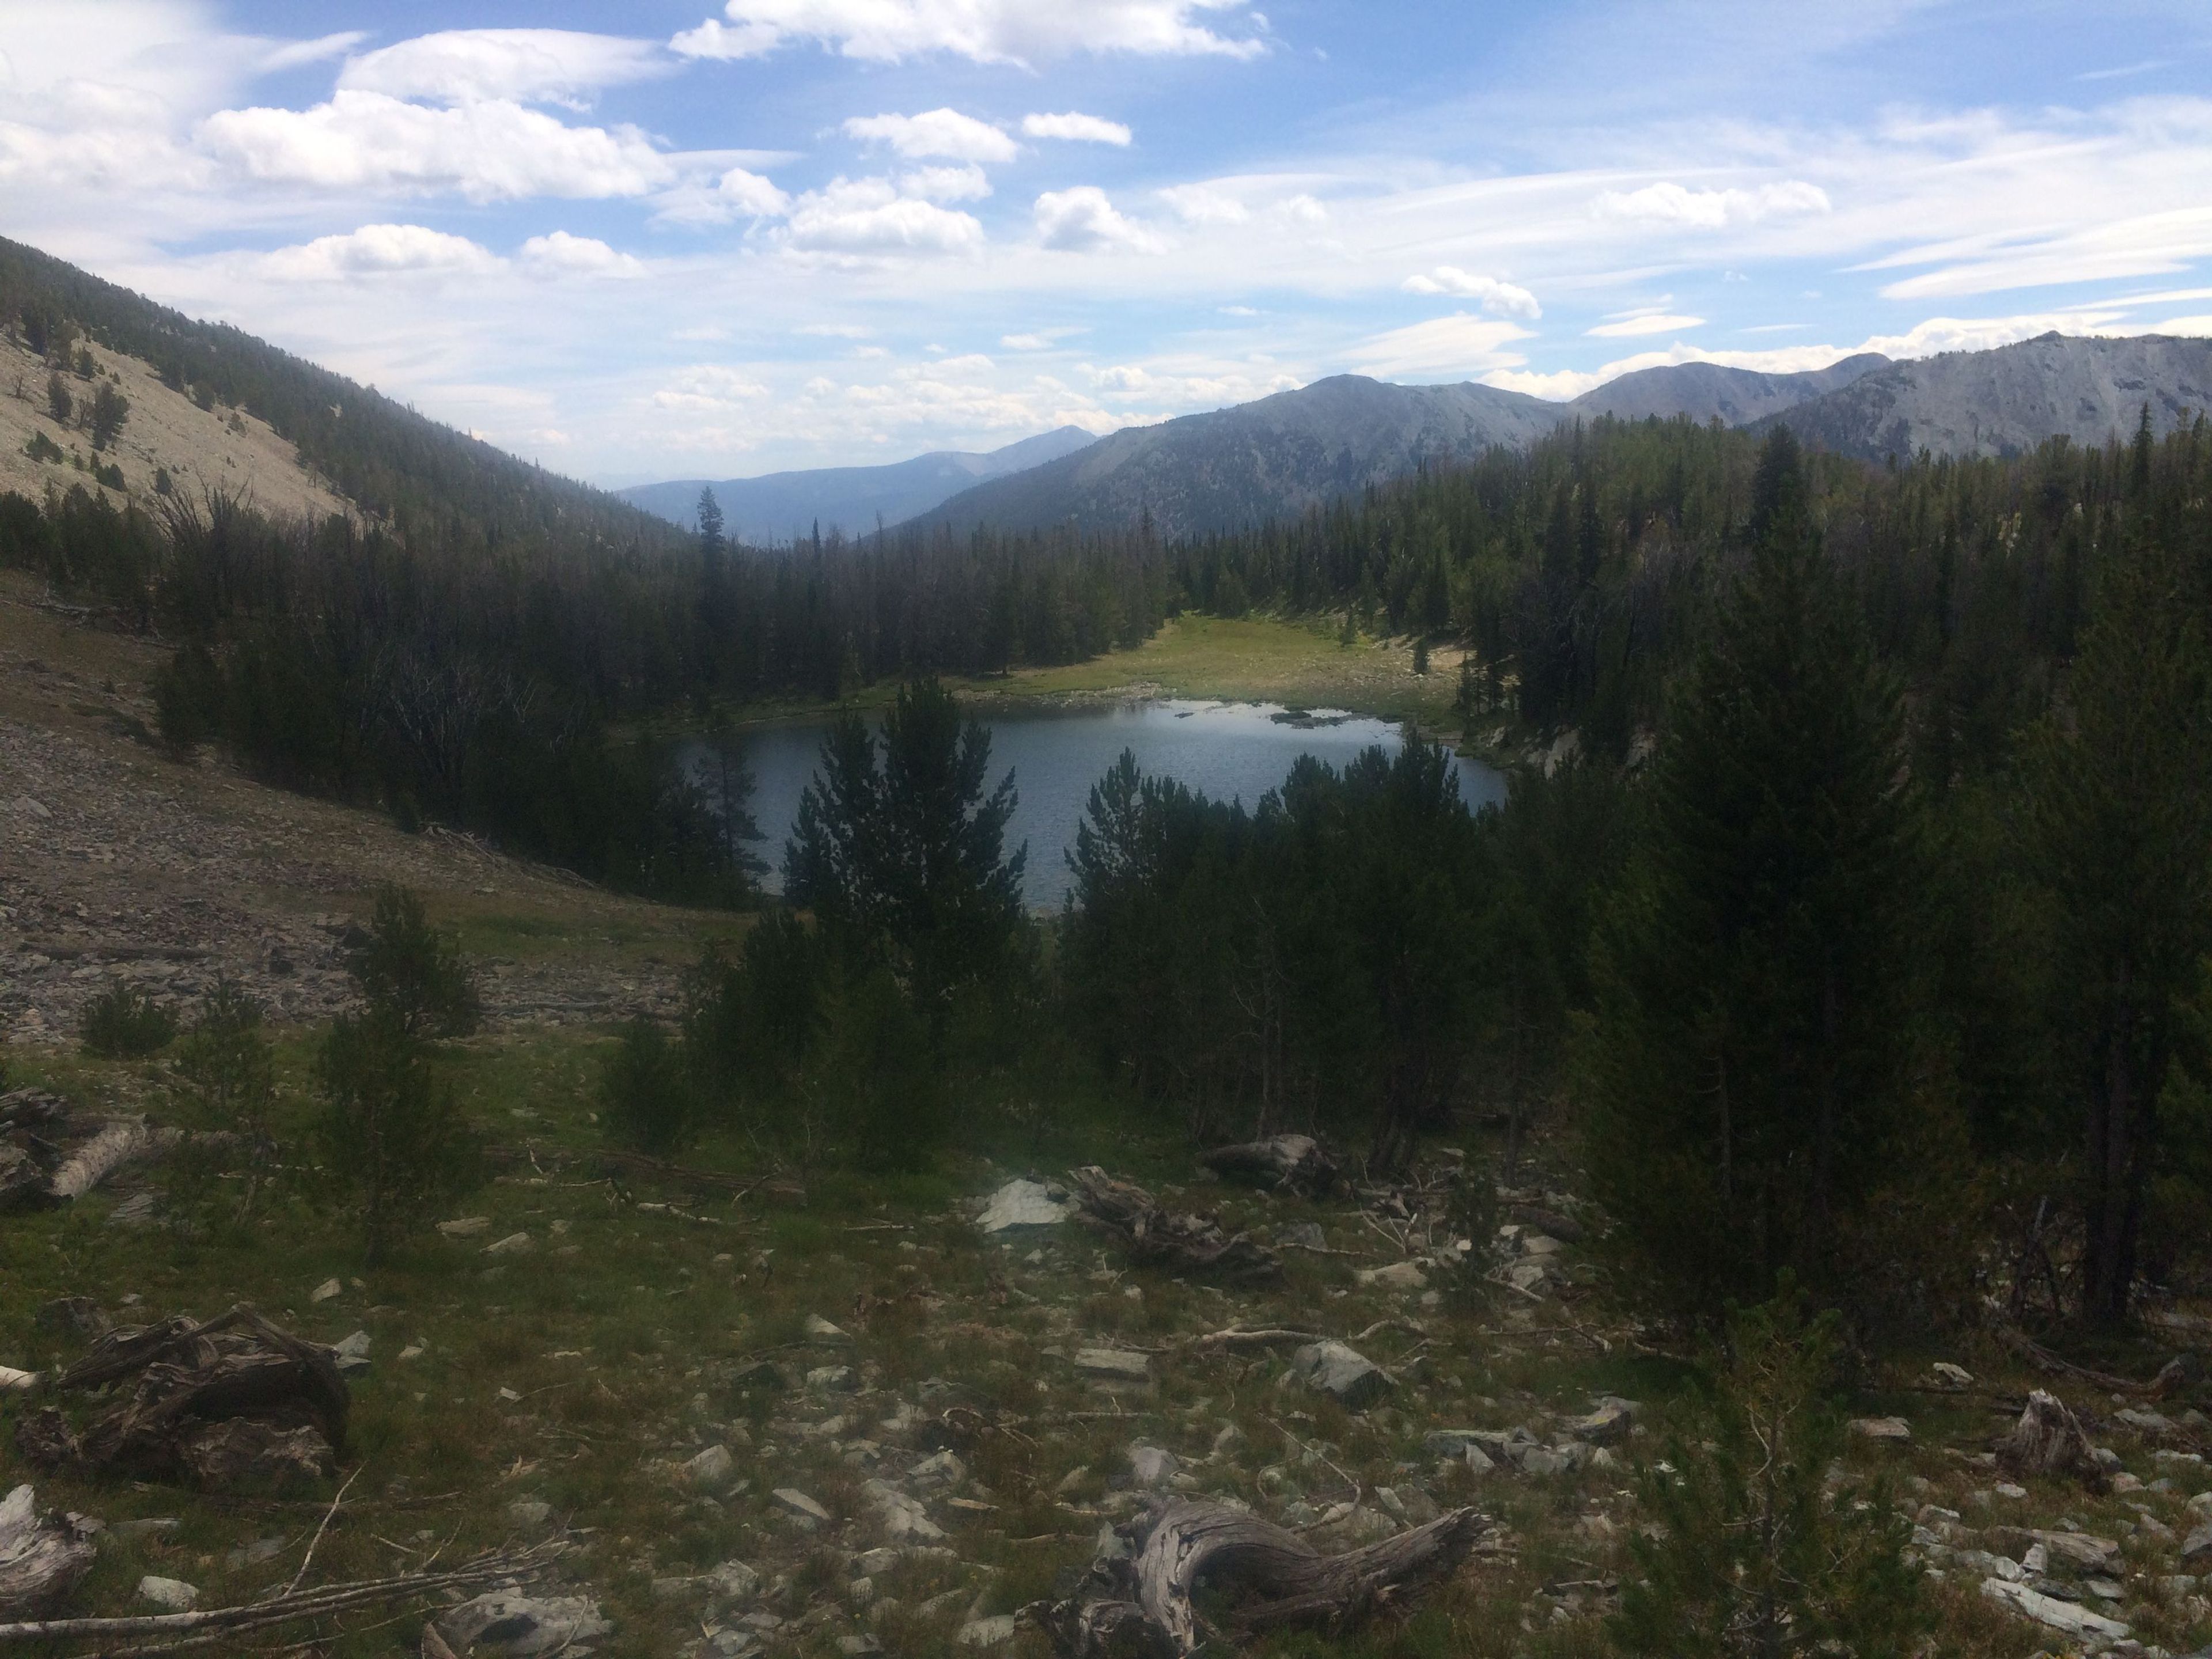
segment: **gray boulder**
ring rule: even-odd
[[[1395,1386],[1387,1374],[1347,1345],[1329,1339],[1297,1349],[1292,1358],[1293,1369],[1310,1388],[1328,1394],[1352,1410],[1362,1409],[1390,1390]]]

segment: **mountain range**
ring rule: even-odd
[[[2009,346],[1901,362],[1865,353],[1816,371],[1775,375],[1705,363],[1656,368],[1622,376],[1564,404],[1483,386],[1402,386],[1346,374],[1229,409],[1116,432],[1073,454],[965,489],[918,518],[959,532],[982,523],[1016,531],[1062,525],[1091,530],[1149,519],[1162,536],[1206,533],[1287,515],[1437,459],[1468,457],[1495,444],[1522,448],[1570,419],[1674,417],[1753,427],[1779,420],[1826,449],[1874,461],[1919,452],[1992,457],[2028,452],[2056,434],[2087,445],[2132,431],[2146,403],[2158,433],[2212,405],[2212,340],[2151,336],[2117,339],[2049,335]]]
[[[694,532],[702,490],[711,489],[724,515],[726,534],[749,545],[773,545],[834,528],[851,536],[911,519],[977,483],[1056,459],[1096,441],[1093,434],[1071,424],[985,453],[938,450],[898,463],[880,465],[789,471],[750,478],[716,480],[690,479],[638,486],[616,492],[635,506]]]

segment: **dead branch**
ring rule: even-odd
[[[53,1200],[68,1203],[83,1196],[112,1176],[132,1164],[167,1151],[182,1137],[177,1130],[154,1128],[141,1121],[112,1123],[66,1158],[48,1182],[48,1193]]]
[[[1114,1180],[1096,1165],[1070,1172],[1080,1220],[1119,1239],[1133,1261],[1177,1273],[1207,1273],[1249,1280],[1273,1277],[1280,1273],[1280,1261],[1274,1253],[1243,1233],[1225,1234],[1216,1217],[1164,1210],[1142,1187]]]
[[[2037,1343],[2013,1326],[1999,1325],[1995,1333],[2004,1347],[2044,1374],[2075,1378],[2106,1392],[2118,1392],[2158,1400],[2166,1398],[2184,1382],[2187,1372],[2179,1358],[2170,1360],[2151,1381],[2146,1383],[2077,1365]]]
[[[252,1604],[164,1614],[58,1619],[0,1624],[0,1645],[31,1642],[182,1635],[196,1632],[234,1632],[325,1616],[393,1601],[433,1595],[447,1589],[471,1588],[536,1573],[551,1562],[555,1547],[548,1545],[518,1553],[498,1553],[443,1571],[407,1573],[380,1579],[342,1583],[308,1591],[289,1593]]]
[[[1324,1555],[1283,1528],[1218,1503],[1177,1499],[1144,1513],[1119,1530],[1137,1547],[1134,1558],[1100,1557],[1073,1598],[1024,1608],[1024,1615],[1044,1629],[1062,1659],[1188,1659],[1204,1639],[1192,1593],[1200,1579],[1231,1600],[1228,1624],[1239,1637],[1294,1626],[1341,1632],[1406,1604],[1420,1588],[1456,1568],[1488,1523],[1476,1510],[1462,1509],[1376,1543],[1337,1555]]]

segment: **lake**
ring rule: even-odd
[[[1057,909],[1071,885],[1063,853],[1073,849],[1091,788],[1127,748],[1146,773],[1169,776],[1217,799],[1240,799],[1249,808],[1283,782],[1297,757],[1307,754],[1340,769],[1364,749],[1379,744],[1395,752],[1403,741],[1396,723],[1330,710],[1289,711],[1280,705],[1162,700],[989,714],[983,718],[992,734],[990,784],[1012,768],[1019,799],[1007,831],[1007,850],[1029,844],[1024,892],[1032,908]],[[779,888],[783,850],[794,823],[801,793],[813,778],[830,720],[817,718],[746,726],[741,735],[745,764],[757,780],[751,810],[766,838],[757,849],[770,864],[768,885]],[[1504,802],[1506,781],[1495,769],[1464,757],[1455,757],[1462,799],[1472,807]],[[678,747],[678,763],[691,767],[712,799],[715,785],[704,746],[695,742]]]

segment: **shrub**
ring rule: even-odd
[[[173,1062],[174,1097],[180,1126],[198,1132],[173,1153],[163,1167],[173,1215],[196,1231],[222,1219],[242,1221],[249,1216],[275,1172],[273,1051],[260,1030],[261,1010],[250,998],[226,981],[219,982],[179,1045]],[[225,1201],[221,1183],[228,1177],[235,1177],[234,1201]]]
[[[1802,1659],[1848,1652],[1855,1659],[1899,1659],[1913,1650],[1925,1623],[1918,1571],[1905,1559],[1911,1528],[1880,1486],[1864,1492],[1847,1483],[1824,1490],[1825,1475],[1843,1448],[1844,1427],[1826,1399],[1838,1360],[1837,1315],[1803,1320],[1794,1280],[1784,1273],[1774,1301],[1747,1310],[1730,1307],[1726,1349],[1717,1365],[1719,1384],[1703,1435],[1668,1439],[1665,1460],[1638,1471],[1639,1499],[1657,1534],[1641,1530],[1630,1539],[1638,1572],[1625,1587],[1612,1632],[1624,1653],[1668,1658],[1689,1653],[1723,1659]]]
[[[44,463],[58,463],[65,459],[65,452],[42,431],[35,431],[25,447],[25,453],[34,461]]]
[[[684,1149],[695,1136],[698,1122],[696,1097],[682,1048],[655,1023],[641,1018],[630,1022],[603,1069],[598,1088],[602,1130],[615,1142],[652,1156],[666,1156]]]
[[[390,1011],[412,1036],[462,1036],[474,1032],[481,1024],[481,1005],[471,974],[454,940],[431,927],[419,895],[392,884],[379,890],[367,943],[354,953],[349,969],[374,1008]]]
[[[430,1048],[396,1007],[386,1004],[362,1017],[337,1018],[322,1045],[314,1072],[325,1103],[318,1130],[326,1178],[355,1207],[369,1265],[380,1264],[405,1224],[475,1184],[479,1172],[476,1147],[447,1086],[434,1075]]]
[[[106,1059],[134,1059],[152,1055],[168,1045],[176,1036],[175,1021],[148,994],[118,979],[86,1005],[80,1028],[80,1043],[85,1053]]]

